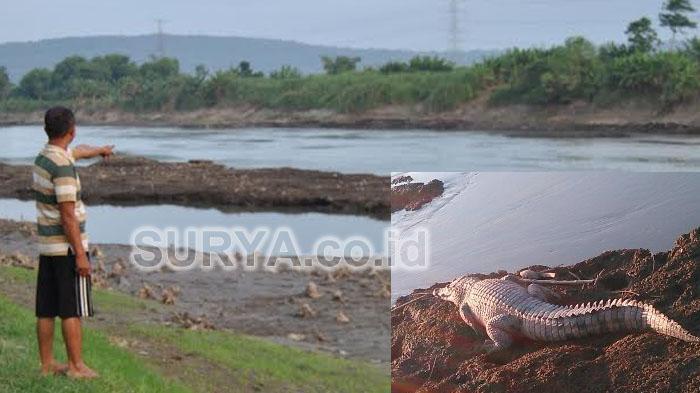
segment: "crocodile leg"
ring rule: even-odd
[[[491,352],[507,348],[512,344],[512,332],[519,330],[520,321],[517,317],[505,314],[500,314],[486,322],[486,332],[492,342],[485,343],[488,352]]]
[[[480,325],[477,318],[470,308],[468,304],[464,303],[460,308],[460,315],[464,322],[474,330],[478,334],[483,334],[482,330],[480,329]]]

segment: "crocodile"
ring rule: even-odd
[[[555,305],[547,302],[547,289],[537,284],[530,284],[527,288],[518,283],[514,276],[507,276],[501,279],[481,279],[467,275],[456,279],[444,287],[435,289],[433,295],[453,303],[458,307],[461,318],[478,333],[485,332],[489,339],[483,344],[488,353],[511,347],[515,338],[522,337],[539,342],[554,342],[614,332],[635,332],[649,330],[690,342],[700,342],[700,338],[693,335],[650,305],[631,299],[612,299],[570,306]]]

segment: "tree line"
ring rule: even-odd
[[[378,68],[360,68],[361,58],[344,56],[320,58],[326,74],[302,75],[295,67],[285,66],[266,75],[245,61],[230,69],[211,73],[202,65],[190,74],[181,72],[178,61],[171,58],[156,58],[139,65],[126,56],[115,54],[88,59],[78,56],[67,57],[52,69],[35,69],[25,74],[17,85],[12,85],[5,69],[0,66],[0,108],[7,110],[33,110],[58,102],[84,108],[115,108],[132,111],[167,111],[241,105],[296,110],[325,108],[345,112],[355,112],[393,104],[408,104],[424,111],[442,111],[451,109],[488,90],[491,104],[500,105],[519,103],[539,105],[564,104],[579,100],[605,105],[631,98],[643,98],[657,101],[664,109],[695,97],[700,87],[700,40],[696,38],[679,41],[678,37],[697,27],[690,15],[695,11],[689,0],[666,0],[658,17],[659,25],[673,33],[670,43],[661,43],[650,18],[644,17],[631,22],[626,28],[627,42],[597,46],[582,37],[571,37],[562,44],[548,48],[514,49],[470,66],[460,66],[439,57],[418,56],[406,62],[390,62]]]

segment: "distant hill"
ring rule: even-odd
[[[439,55],[452,58],[444,53],[426,53],[403,50],[369,49],[346,48],[312,45],[291,41],[237,37],[195,36],[166,35],[164,40],[166,56],[179,58],[182,71],[191,72],[199,64],[203,64],[213,71],[236,66],[242,59],[251,62],[254,69],[269,72],[279,68],[284,65],[290,65],[296,67],[304,73],[316,73],[322,71],[320,57],[324,55],[333,56],[344,55],[362,57],[362,66],[375,66],[394,60],[406,60],[418,54]],[[73,55],[90,57],[113,53],[126,54],[139,64],[146,61],[155,53],[157,46],[157,35],[143,35],[139,36],[100,36],[50,39],[33,42],[0,43],[0,66],[6,66],[11,78],[15,83],[29,70],[39,67],[51,67],[64,58]],[[462,64],[470,63],[497,52],[493,51],[480,50],[460,53],[456,62]]]

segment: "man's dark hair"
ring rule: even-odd
[[[75,123],[75,118],[73,113],[70,109],[60,106],[56,106],[47,110],[45,114],[45,126],[44,128],[49,139],[59,138],[65,135]]]

